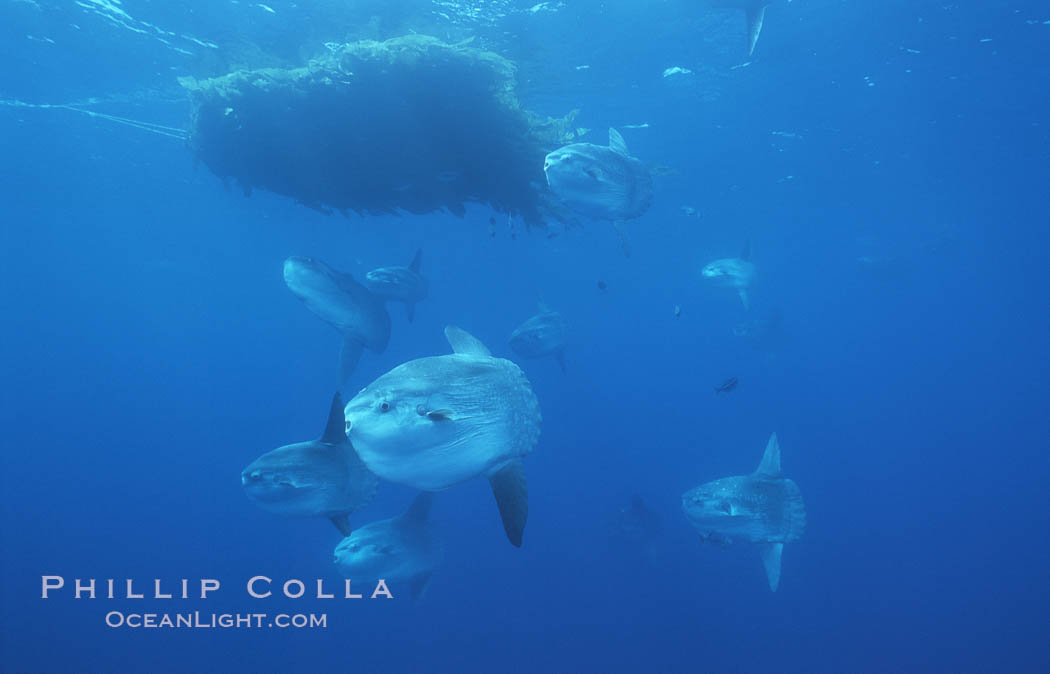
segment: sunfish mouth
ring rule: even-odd
[[[255,486],[267,486],[271,485],[280,486],[285,486],[295,488],[300,488],[314,486],[311,480],[297,480],[279,472],[256,469],[244,471],[241,476],[242,486],[248,487]]]

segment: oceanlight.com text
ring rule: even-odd
[[[105,624],[111,628],[127,628],[208,629],[212,628],[223,629],[327,629],[327,614],[311,614],[223,613],[203,613],[199,611],[180,613],[127,613],[119,611],[111,611],[105,614]]]

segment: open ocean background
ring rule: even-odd
[[[0,248],[2,462],[0,466],[0,672],[402,672],[1047,671],[1050,666],[1050,292],[1050,4],[1035,0],[970,2],[801,0],[772,4],[752,64],[747,66],[741,12],[704,10],[690,2],[566,2],[531,11],[532,0],[449,6],[428,3],[196,2],[0,1]],[[548,115],[578,108],[590,142],[604,143],[606,127],[620,127],[633,155],[676,171],[656,178],[655,205],[630,228],[634,255],[625,259],[609,224],[509,232],[504,215],[490,237],[488,207],[472,205],[466,214],[360,218],[323,215],[261,189],[247,199],[195,162],[183,142],[77,109],[186,129],[189,107],[176,76],[217,74],[226,45],[251,43],[294,64],[345,34],[325,34],[332,17],[351,11],[379,18],[380,37],[400,36],[418,14],[441,40],[469,35],[518,63],[522,104]],[[281,519],[249,503],[238,482],[241,469],[267,449],[320,436],[331,395],[339,338],[284,287],[280,266],[288,255],[313,255],[359,278],[372,267],[407,263],[419,246],[431,290],[410,325],[395,304],[390,347],[381,356],[365,351],[348,394],[405,360],[448,352],[442,328],[458,324],[508,358],[507,336],[544,301],[570,322],[566,376],[552,359],[521,361],[544,410],[541,443],[526,460],[531,511],[522,549],[507,544],[488,485],[479,479],[439,494],[433,510],[447,553],[423,601],[252,600],[243,589],[251,575],[341,582],[331,556],[340,536],[328,522]],[[809,514],[806,533],[785,548],[780,590],[770,593],[755,546],[702,545],[680,510],[681,493],[705,481],[754,471],[771,431],[779,433],[785,474],[800,485]],[[105,627],[107,610],[328,613],[327,630],[130,630]],[[220,579],[224,588],[207,600],[40,600],[40,575],[71,578]],[[732,291],[702,284],[701,265],[737,253],[750,236],[759,275],[748,314]],[[635,492],[663,518],[664,536],[645,551],[611,535]],[[413,490],[384,483],[374,503],[351,518],[355,526],[403,512]],[[733,336],[738,322],[780,315],[780,329],[756,341]],[[732,375],[741,383],[731,394],[715,396],[711,388]],[[674,65],[693,73],[662,77]]]

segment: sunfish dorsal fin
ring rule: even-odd
[[[344,409],[340,394],[336,391],[332,401],[326,426],[320,440],[322,443],[334,445],[343,443],[346,441]]]
[[[414,272],[419,273],[421,266],[421,260],[422,248],[416,250],[416,252],[408,268]]]
[[[766,2],[761,1],[745,8],[748,34],[748,54],[750,57],[753,53],[761,32],[764,20],[764,16],[766,9]]]
[[[450,325],[445,328],[445,335],[454,353],[459,354],[482,356],[491,356],[490,352],[482,342],[460,328]]]
[[[351,535],[352,529],[347,515],[343,514],[344,515],[336,515],[329,518],[333,524],[345,538]]]
[[[757,475],[773,478],[779,477],[781,473],[780,449],[776,433],[774,432],[769,439],[762,459],[755,473]]]
[[[621,134],[615,129],[615,128],[609,127],[609,147],[614,151],[624,156],[628,156],[628,150],[625,142]]]
[[[778,588],[781,569],[781,563],[783,543],[767,543],[759,545],[759,552],[766,570],[767,578],[771,591],[775,592]]]
[[[428,492],[424,491],[419,493],[415,498],[409,507],[401,517],[402,521],[421,523],[427,520],[434,496],[433,492]]]

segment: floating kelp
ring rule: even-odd
[[[515,93],[515,66],[499,55],[462,44],[448,45],[433,38],[413,35],[381,42],[368,41],[328,46],[329,52],[302,68],[240,71],[208,80],[181,79],[193,102],[189,143],[199,158],[220,178],[236,180],[247,193],[257,187],[293,197],[307,206],[368,214],[407,212],[421,214],[444,208],[462,216],[466,202],[486,203],[501,212],[522,216],[527,223],[542,223],[545,198],[543,157],[573,132],[570,116],[562,120],[541,120],[521,107]]]

